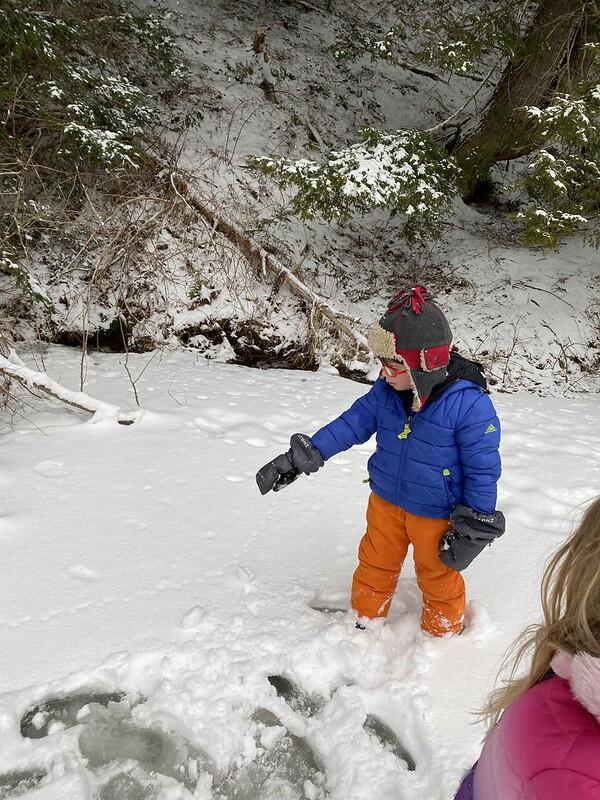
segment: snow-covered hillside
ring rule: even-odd
[[[600,289],[597,251],[573,239],[557,253],[521,247],[519,229],[505,209],[457,205],[441,242],[408,245],[400,236],[402,222],[377,213],[353,220],[347,228],[289,218],[281,192],[247,168],[247,156],[273,154],[315,158],[356,141],[365,124],[386,130],[437,125],[465,103],[478,87],[476,79],[436,80],[425,73],[364,59],[357,62],[335,61],[331,48],[357,18],[356,3],[256,2],[171,0],[175,29],[189,66],[190,87],[165,116],[165,134],[177,155],[177,170],[205,206],[235,225],[256,243],[266,245],[313,290],[354,321],[359,331],[380,314],[389,296],[403,285],[423,282],[436,292],[450,319],[459,349],[483,361],[496,388],[566,396],[600,389]],[[149,225],[145,253],[132,260],[130,275],[104,269],[92,279],[73,268],[72,258],[45,240],[37,244],[31,268],[40,287],[55,303],[47,325],[23,306],[11,332],[28,343],[39,331],[61,342],[75,342],[89,329],[89,346],[122,347],[123,328],[117,314],[130,314],[129,345],[134,349],[186,346],[219,361],[313,367],[321,361],[356,367],[352,343],[341,348],[328,324],[274,275],[249,264],[232,242],[182,201],[176,213],[160,224]],[[262,87],[264,61],[252,51],[256,30],[263,30],[275,95],[268,97]],[[487,84],[463,110],[461,120],[481,110],[491,90]],[[495,172],[500,185],[509,186],[518,165]],[[197,115],[186,136],[176,133],[185,114]],[[368,0],[359,11],[368,20],[378,13],[379,5]],[[149,198],[144,199],[147,215],[156,214]],[[7,291],[5,311],[16,308]],[[144,212],[132,224],[143,224]]]
[[[301,479],[279,494],[260,497],[253,478],[257,468],[286,447],[292,432],[311,432],[351,403],[365,389],[325,369],[317,372],[260,371],[207,361],[188,351],[156,356],[130,355],[128,366],[137,386],[144,412],[136,424],[86,423],[80,415],[33,400],[3,436],[0,517],[0,737],[0,797],[39,800],[129,799],[195,800],[451,800],[462,773],[476,758],[483,730],[472,715],[492,686],[504,650],[523,625],[538,617],[538,582],[544,560],[569,529],[585,501],[596,495],[600,477],[600,426],[596,399],[539,398],[525,392],[494,396],[503,424],[503,475],[498,505],[507,515],[508,533],[466,570],[470,606],[466,634],[446,641],[427,638],[419,630],[420,597],[410,564],[405,567],[388,621],[356,631],[351,614],[315,612],[311,605],[345,605],[364,519],[368,444],[335,457],[319,475]],[[88,360],[86,391],[125,408],[134,402],[120,356],[100,354]],[[43,358],[50,375],[72,389],[78,387],[80,362],[73,350],[51,347]],[[385,722],[415,758],[414,771],[363,724],[375,715]],[[286,683],[269,677],[284,676],[296,689],[286,695]]]
[[[202,9],[187,0],[178,0],[176,7],[186,25],[186,54],[205,95],[204,121],[188,135],[181,151],[181,164],[190,171],[197,193],[260,239],[270,242],[319,294],[366,326],[381,314],[389,297],[402,286],[422,282],[439,293],[439,301],[448,312],[459,349],[483,361],[494,384],[510,391],[524,388],[542,394],[572,394],[600,390],[600,285],[598,252],[575,240],[566,243],[560,253],[522,247],[519,230],[506,210],[468,207],[458,200],[442,241],[410,245],[400,238],[402,223],[378,212],[354,220],[347,228],[279,217],[283,198],[272,185],[258,182],[245,166],[252,154],[318,158],[358,140],[365,124],[389,131],[437,124],[468,101],[477,83],[453,78],[446,83],[367,58],[352,63],[332,59],[332,47],[356,19],[356,4],[339,2],[319,12],[319,4],[280,4],[215,2]],[[258,302],[262,314],[283,338],[307,336],[304,326],[290,331],[288,318],[303,319],[285,303],[286,286],[271,305]],[[260,85],[263,78],[251,42],[258,27],[265,29],[271,71],[275,76],[276,104],[266,99]],[[495,172],[500,200],[518,199],[508,190],[519,164]],[[234,314],[252,316],[252,281],[247,294],[233,299]],[[487,87],[464,108],[464,117],[478,112],[492,91]],[[219,287],[219,268],[205,262],[197,267],[210,273],[209,287]],[[216,309],[211,303],[191,313],[196,321],[213,317]],[[379,5],[366,3],[360,11],[367,19],[381,12]],[[223,291],[215,306],[232,297]]]

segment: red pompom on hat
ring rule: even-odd
[[[419,285],[402,291],[392,297],[384,314],[367,332],[369,345],[375,356],[404,363],[409,371],[415,398],[413,409],[420,410],[434,386],[446,379],[452,339],[452,332],[445,316],[437,304],[433,302],[432,296],[424,286]]]

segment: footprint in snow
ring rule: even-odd
[[[136,519],[124,519],[124,524],[129,528],[136,531],[142,531],[148,529],[148,524],[140,520]]]
[[[82,715],[89,706],[95,705],[108,709],[114,704],[118,705],[129,702],[124,692],[106,692],[84,691],[80,693],[49,699],[35,706],[24,714],[21,720],[20,730],[22,737],[30,739],[37,739],[46,738],[54,727],[70,728],[78,724]]]
[[[82,564],[78,564],[70,567],[67,572],[70,577],[86,582],[96,582],[100,580],[99,574]]]
[[[260,438],[249,437],[244,439],[244,443],[252,447],[257,448],[264,448],[268,447],[270,443],[264,439]]]
[[[48,460],[46,461],[38,462],[33,469],[35,473],[48,478],[56,478],[68,476],[69,471],[63,463],[58,461]]]

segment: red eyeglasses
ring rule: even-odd
[[[391,378],[406,374],[409,370],[403,365],[397,367],[393,366],[388,363],[381,361],[381,372],[387,376]]]

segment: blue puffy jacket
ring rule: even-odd
[[[454,356],[449,369],[449,382],[417,412],[405,412],[400,395],[382,379],[378,379],[368,393],[361,397],[345,412],[315,433],[310,439],[326,460],[356,444],[365,443],[375,432],[377,448],[367,463],[371,489],[381,498],[411,513],[432,518],[448,518],[455,504],[461,503],[482,513],[492,513],[496,508],[497,482],[502,472],[499,453],[500,424],[493,405],[483,388],[486,381],[482,378],[477,382],[460,378],[453,378],[452,374],[470,374],[464,365],[476,366],[459,356]]]

